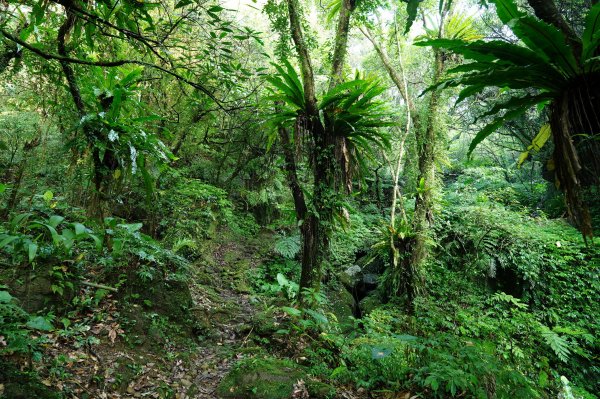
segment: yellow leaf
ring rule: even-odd
[[[545,124],[540,130],[538,134],[533,138],[531,145],[528,146],[527,151],[523,152],[520,156],[517,162],[517,167],[521,167],[530,154],[530,151],[535,150],[533,151],[539,152],[551,136],[551,128],[549,124]]]
[[[117,180],[120,178],[121,174],[122,173],[120,169],[116,169],[113,174],[114,179]]]
[[[522,152],[517,162],[517,166],[519,169],[528,157],[530,153],[529,151]]]
[[[539,132],[533,140],[532,140],[531,148],[537,151],[540,151],[542,147],[543,147],[550,137],[552,132],[549,124],[543,125]]]

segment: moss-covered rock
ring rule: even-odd
[[[305,382],[311,398],[335,398],[335,389],[331,386],[311,379],[303,368],[289,361],[271,358],[260,359],[256,358],[241,360],[235,366],[221,382],[217,390],[218,397],[225,399],[285,399],[290,398],[293,392],[294,385],[301,379]]]
[[[124,304],[121,310],[122,324],[127,334],[138,344],[160,344],[166,336],[172,339],[185,339],[195,337],[194,331],[198,330],[199,321],[196,314],[192,311],[193,301],[188,284],[184,281],[171,280],[167,281],[154,280],[145,282],[133,275],[119,291],[118,298]]]
[[[344,287],[340,287],[336,289],[333,288],[327,289],[325,293],[328,299],[328,310],[335,315],[339,324],[343,331],[347,331],[352,329],[354,325],[352,318],[354,314],[355,301],[352,295]]]
[[[54,391],[49,387],[45,386],[40,380],[38,375],[34,372],[27,372],[21,371],[12,364],[0,359],[0,386],[1,384],[0,395],[0,399],[28,399],[32,398],[43,399],[60,399],[64,397],[61,393]]]
[[[361,300],[359,304],[360,309],[363,316],[367,315],[376,308],[382,305],[382,300],[379,291],[375,291],[370,294]]]

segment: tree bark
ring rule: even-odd
[[[337,138],[333,129],[332,118],[330,111],[325,110],[325,117],[326,125],[322,123],[317,103],[313,68],[310,55],[302,33],[298,0],[287,0],[291,34],[300,63],[304,92],[305,107],[303,115],[299,116],[299,128],[305,129],[312,136],[314,157],[313,162],[313,188],[312,205],[301,222],[301,231],[303,239],[302,264],[302,269],[300,281],[300,289],[309,288],[318,289],[321,281],[322,265],[328,254],[330,232],[332,227],[334,207],[334,198],[336,186],[336,153],[340,147],[343,154],[344,140]],[[348,38],[350,16],[354,6],[354,0],[343,0],[338,26],[330,84],[332,88],[341,80]]]
[[[403,261],[402,274],[399,294],[405,293],[407,297],[407,313],[414,314],[415,308],[415,299],[422,293],[424,286],[424,278],[422,272],[422,266],[427,254],[427,237],[430,226],[433,222],[433,186],[435,182],[435,156],[437,147],[436,126],[440,94],[438,90],[434,90],[430,97],[425,131],[416,131],[419,162],[419,173],[417,179],[418,185],[424,189],[419,191],[416,198],[412,226],[414,236],[407,244],[407,249],[410,254]],[[439,83],[444,70],[444,56],[441,49],[434,48],[433,84]],[[446,0],[441,10],[438,38],[443,38],[445,20],[451,10],[451,2]]]
[[[297,174],[297,167],[294,149],[290,140],[289,131],[282,127],[278,128],[280,140],[281,140],[285,163],[284,167],[294,202],[296,213],[297,222],[303,221],[306,217],[307,211],[307,207],[304,195]]]
[[[301,295],[303,289],[308,288],[318,289],[321,278],[321,268],[328,244],[328,233],[332,218],[331,207],[327,198],[332,186],[333,167],[333,143],[320,119],[319,111],[316,98],[314,75],[310,55],[303,36],[300,20],[299,5],[297,0],[287,0],[290,23],[290,29],[300,63],[303,81],[305,105],[304,115],[298,118],[303,119],[302,128],[306,129],[312,137],[314,150],[314,189],[311,210],[306,212],[306,216],[302,222],[300,227],[303,240],[302,263],[300,282]]]
[[[332,61],[332,69],[329,87],[330,90],[343,81],[343,69],[346,56],[350,22],[351,15],[356,6],[355,0],[342,0],[342,4],[337,26],[334,50]]]

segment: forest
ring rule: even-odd
[[[0,399],[90,399],[129,398],[180,399],[416,399],[439,398],[518,399],[600,399],[600,245],[596,236],[600,231],[600,1],[589,0],[0,0]]]

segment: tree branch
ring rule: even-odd
[[[18,44],[34,53],[44,59],[49,60],[56,60],[62,63],[77,64],[82,65],[106,67],[116,67],[128,64],[138,65],[158,70],[174,77],[178,80],[183,82],[207,95],[210,98],[223,110],[225,110],[221,103],[208,89],[203,86],[184,77],[177,73],[157,65],[143,61],[133,60],[95,61],[74,58],[63,55],[45,52],[38,48],[12,35],[5,30],[0,28],[0,33],[8,39]]]

